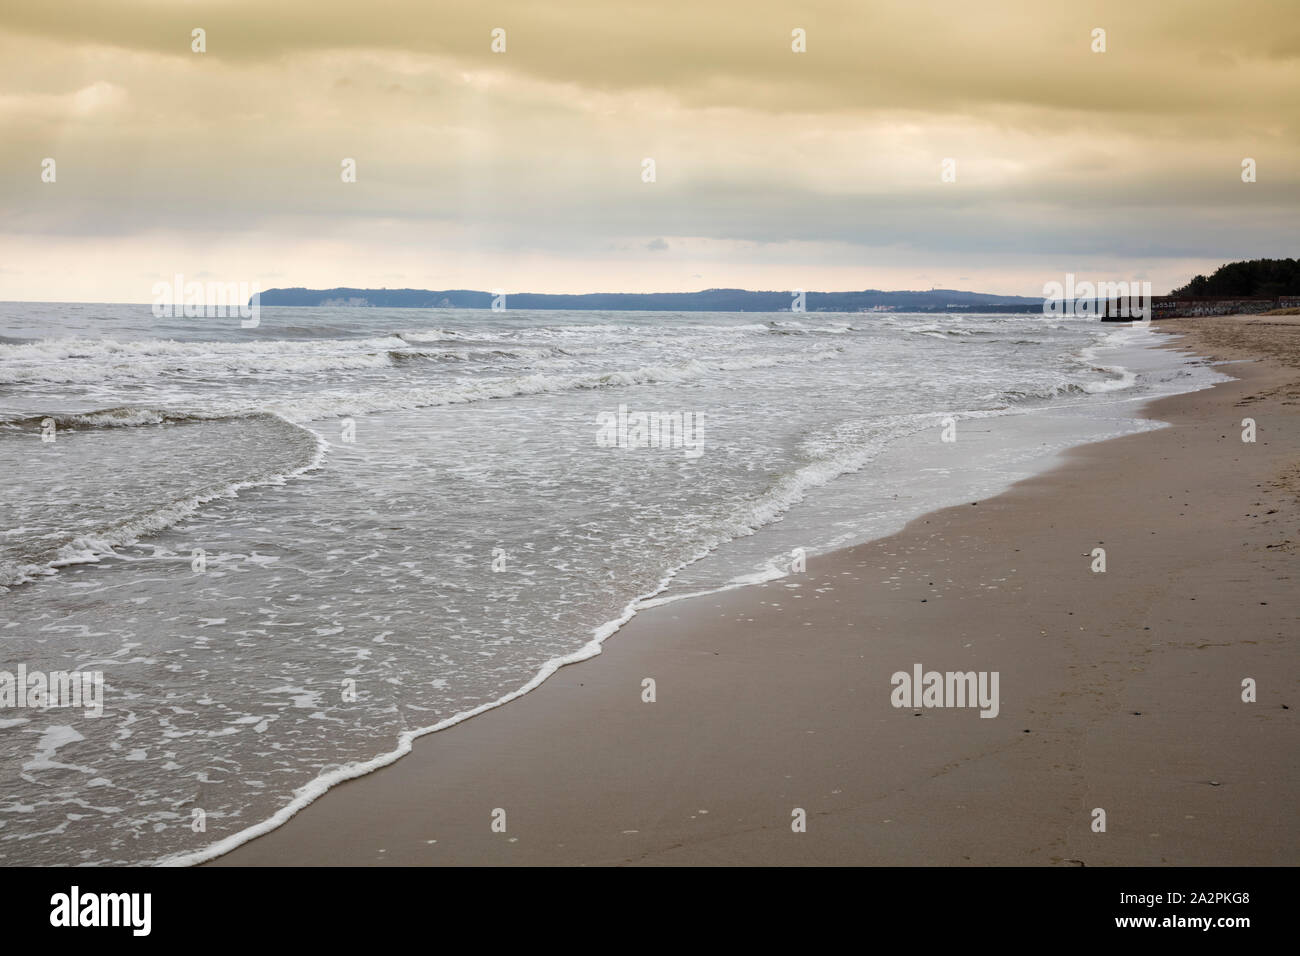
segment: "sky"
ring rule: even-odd
[[[767,290],[954,289],[1035,296],[1068,273],[1093,281],[1150,280],[1157,295],[1231,259],[1300,255],[1300,2],[1296,0],[816,0],[478,0],[455,3],[315,0],[5,0],[0,21],[0,300],[150,302],[159,279],[241,282],[257,287],[486,289],[513,292],[688,291],[725,286]],[[1255,182],[1242,181],[1246,159],[1254,160]]]

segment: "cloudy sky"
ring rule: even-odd
[[[464,0],[460,3],[314,0],[6,0],[0,25],[0,299],[151,302],[153,282],[173,274],[274,286],[467,288],[546,292],[685,291],[711,287],[838,290],[956,288],[1033,296],[1066,272],[1097,279],[1150,278],[1157,294],[1228,259],[1300,254],[1300,4],[1295,0],[814,0]],[[1258,182],[1242,183],[1242,159],[1255,159]],[[793,30],[806,31],[806,53],[792,52]],[[1106,52],[1092,52],[1094,28],[1105,29]],[[493,29],[505,29],[505,52],[492,52]],[[193,29],[205,30],[206,53],[193,52]],[[342,182],[343,160],[355,160],[356,182]],[[955,160],[956,182],[942,182],[943,160]],[[655,182],[643,182],[644,159],[654,159]],[[41,179],[50,158],[56,181]]]

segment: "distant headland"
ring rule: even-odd
[[[510,309],[626,311],[771,312],[789,311],[797,293],[790,291],[752,291],[740,289],[710,289],[686,293],[600,293],[578,294],[506,293],[505,302]],[[808,312],[933,311],[1041,311],[1043,298],[978,293],[943,289],[923,291],[804,292],[803,308]],[[260,293],[261,306],[491,309],[497,293],[469,290],[447,290],[335,288],[331,289],[277,288]]]

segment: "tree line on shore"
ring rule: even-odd
[[[1172,291],[1171,297],[1209,298],[1214,297],[1271,297],[1300,295],[1300,259],[1256,259],[1228,263],[1220,267],[1211,276],[1197,275],[1185,285]]]

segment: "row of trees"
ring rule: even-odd
[[[1222,266],[1210,276],[1198,275],[1183,287],[1174,290],[1170,295],[1188,297],[1270,297],[1300,295],[1300,259],[1259,259],[1229,263]]]

